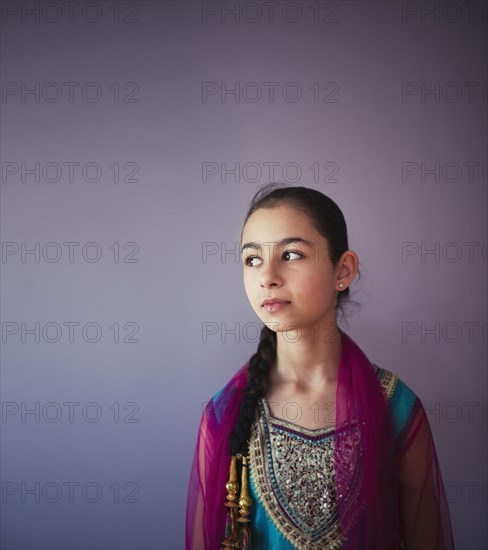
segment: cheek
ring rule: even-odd
[[[300,283],[300,293],[301,297],[312,303],[312,308],[314,303],[319,307],[333,298],[335,288],[329,273],[314,273],[304,277]]]
[[[252,278],[249,272],[244,272],[243,279],[245,292],[249,300],[252,302],[253,294],[255,293],[253,289],[254,289],[254,285],[252,283]]]

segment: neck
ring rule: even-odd
[[[336,384],[342,348],[341,338],[336,322],[318,324],[309,329],[300,329],[300,333],[296,331],[282,332],[277,333],[277,350],[276,361],[271,370],[272,384],[287,385],[305,391],[315,391],[328,386]]]

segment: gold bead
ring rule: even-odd
[[[252,498],[248,496],[241,496],[241,497],[239,500],[239,506],[245,508],[249,508],[252,506],[253,502]]]

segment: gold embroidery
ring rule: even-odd
[[[338,519],[336,486],[334,468],[334,450],[339,440],[342,450],[349,454],[347,464],[354,473],[354,482],[345,495],[340,495],[346,504],[349,526],[361,512],[354,506],[355,498],[363,473],[359,467],[361,463],[358,459],[360,435],[358,428],[348,435],[350,440],[337,439],[342,436],[335,426],[314,430],[310,430],[271,416],[266,399],[260,399],[251,432],[248,457],[250,477],[258,499],[280,533],[297,548],[301,550],[339,550],[342,542]],[[374,369],[386,397],[390,399],[394,392],[398,379],[396,375],[373,364]]]
[[[390,400],[395,390],[398,380],[398,376],[388,370],[380,368],[379,366],[373,363],[373,367],[379,380],[381,386],[388,400]]]
[[[307,550],[338,549],[341,545],[341,536],[339,531],[336,487],[334,469],[334,450],[337,439],[341,437],[341,444],[348,454],[348,466],[357,471],[354,476],[355,482],[342,497],[345,503],[354,503],[354,494],[360,483],[361,475],[358,468],[359,430],[357,429],[347,436],[348,441],[332,427],[315,430],[307,430],[280,419],[271,418],[266,400],[260,400],[259,405],[260,413],[252,427],[249,449],[250,474],[259,500],[281,534],[298,548]],[[346,513],[356,515],[359,511],[350,509]]]

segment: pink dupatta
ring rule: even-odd
[[[339,328],[342,343],[336,398],[336,427],[341,436],[336,438],[335,455],[335,474],[339,523],[343,541],[341,550],[385,550],[405,548],[409,550],[425,549],[449,550],[454,548],[448,507],[439,466],[428,421],[418,398],[400,436],[400,444],[393,446],[391,419],[387,402],[371,363],[356,343]],[[228,479],[230,463],[229,438],[236,422],[247,381],[247,362],[233,377],[214,400],[207,403],[200,422],[196,446],[189,479],[186,515],[186,550],[220,550],[225,531],[226,511],[226,483]],[[354,444],[359,430],[361,445]]]

